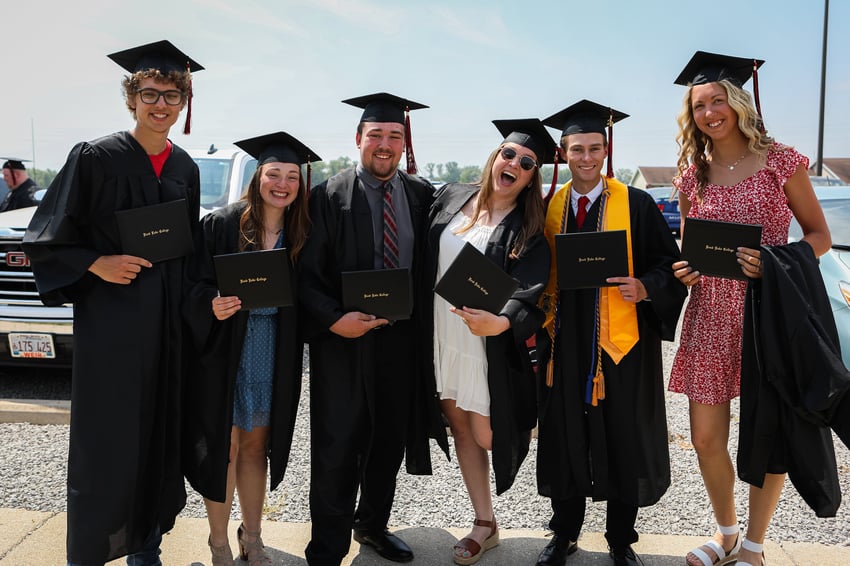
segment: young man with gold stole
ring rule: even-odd
[[[633,566],[643,563],[630,546],[639,539],[634,527],[639,507],[655,504],[671,484],[662,370],[661,339],[672,340],[686,291],[673,275],[671,265],[680,258],[678,247],[651,195],[614,179],[611,161],[611,126],[628,115],[584,99],[544,120],[544,124],[561,130],[560,152],[573,177],[550,199],[544,231],[555,254],[555,234],[617,230],[626,230],[628,273],[607,279],[607,287],[559,290],[557,267],[554,254],[549,282],[540,303],[548,318],[538,337],[539,427],[537,479],[539,493],[551,499],[553,515],[549,525],[555,535],[539,556],[537,566],[563,565],[577,549],[588,497],[607,501],[606,536],[614,565]],[[607,176],[601,173],[607,157]]]

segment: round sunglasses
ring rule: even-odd
[[[529,156],[525,155],[520,158],[519,163],[521,168],[526,171],[529,171],[538,166],[537,162]],[[517,156],[516,150],[510,147],[503,147],[500,152],[503,159],[510,162]]]

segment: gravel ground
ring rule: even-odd
[[[19,424],[0,424],[0,507],[48,511],[64,511],[68,427]],[[667,393],[667,405],[673,485],[657,505],[639,510],[637,528],[639,532],[659,534],[708,535],[713,531],[713,518],[697,467],[695,452],[690,444],[686,397]],[[395,510],[390,520],[391,525],[435,527],[462,527],[471,524],[473,515],[456,461],[448,462],[434,444],[433,450],[434,476],[420,477],[399,473]],[[768,534],[773,541],[814,542],[830,545],[850,545],[850,512],[845,505],[834,519],[817,519],[788,482]],[[266,515],[272,521],[309,522],[308,494],[309,484],[308,383],[306,376],[290,463],[283,484],[268,497]],[[532,441],[530,452],[513,487],[493,502],[501,527],[544,529],[550,514],[549,501],[537,495],[535,481],[536,441]],[[843,494],[850,494],[850,451],[836,439],[836,455]],[[584,529],[589,532],[604,532],[605,503],[589,503]],[[189,501],[181,516],[204,517],[202,499],[187,486]],[[668,372],[676,344],[664,343],[665,363]],[[740,506],[746,505],[746,486],[738,481],[736,500]],[[737,434],[737,403],[734,403],[731,449],[735,449]],[[742,524],[746,520],[745,507],[741,507],[738,514]],[[234,506],[233,518],[238,518],[238,507]]]

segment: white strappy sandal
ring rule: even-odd
[[[727,553],[724,548],[713,539],[709,539],[699,547],[694,549],[689,552],[701,561],[702,566],[725,566],[735,563],[742,545],[742,537],[738,525],[734,527],[718,527],[721,534],[727,536],[738,533],[734,546]],[[701,548],[706,547],[714,552],[717,558],[713,561],[709,555]]]
[[[766,559],[763,550],[763,543],[755,543],[745,538],[742,544],[742,548],[750,551],[756,553],[760,553],[761,557],[761,561],[759,565],[754,565],[748,562],[737,561],[736,566],[766,566]]]

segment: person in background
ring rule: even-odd
[[[678,119],[679,175],[673,182],[678,189],[684,237],[688,217],[762,225],[762,245],[786,245],[791,217],[795,216],[816,256],[824,254],[831,246],[829,230],[807,174],[808,159],[792,148],[775,142],[765,131],[762,120],[750,94],[742,88],[764,61],[700,52],[696,53],[674,83],[688,87]],[[676,277],[690,289],[690,298],[683,318],[680,342],[671,373],[669,390],[688,395],[691,427],[691,439],[697,453],[700,470],[718,526],[715,537],[686,555],[687,564],[694,566],[735,563],[748,566],[764,564],[763,540],[785,481],[784,470],[773,468],[774,473],[766,473],[762,487],[749,486],[749,519],[745,538],[740,536],[734,498],[735,473],[728,449],[731,400],[740,394],[745,281],[700,275],[683,260],[674,264]],[[761,278],[760,249],[738,248],[737,257],[747,278]]]
[[[606,537],[615,566],[633,566],[643,563],[630,545],[638,541],[635,525],[638,508],[655,504],[670,485],[670,472],[661,349],[661,339],[672,340],[686,294],[673,275],[671,264],[680,258],[678,246],[652,197],[646,191],[631,188],[613,178],[610,126],[627,115],[585,99],[543,120],[546,125],[561,129],[561,158],[567,162],[573,178],[552,197],[547,213],[545,233],[554,252],[554,235],[568,233],[626,230],[629,273],[607,279],[610,288],[559,290],[555,258],[542,304],[548,316],[543,331],[538,334],[539,422],[537,475],[539,493],[550,498],[553,512],[549,525],[555,535],[538,557],[537,566],[562,565],[576,549],[585,514],[586,497],[607,501]],[[607,176],[601,171],[607,157]]]
[[[26,168],[23,163],[26,160],[12,157],[8,158],[0,158],[5,160],[2,166],[3,179],[9,190],[0,204],[0,212],[3,212],[20,208],[35,206],[38,202],[35,197],[35,193],[39,188],[26,172]]]
[[[413,407],[413,386],[420,371],[421,305],[414,304],[412,318],[392,323],[369,313],[345,310],[342,301],[341,272],[409,268],[415,296],[420,296],[421,262],[428,210],[433,200],[433,187],[419,177],[397,169],[403,151],[407,153],[408,171],[415,171],[406,112],[425,106],[384,92],[344,101],[363,110],[355,136],[361,163],[336,175],[311,190],[308,207],[313,225],[303,250],[299,286],[305,336],[310,350],[311,394],[311,480],[310,497],[312,536],[305,553],[310,566],[339,565],[349,550],[353,526],[355,541],[373,548],[387,560],[406,562],[413,559],[413,552],[403,540],[386,530],[395,494],[396,477],[408,442],[408,423]],[[358,487],[361,495],[355,510]],[[408,471],[414,463],[408,459]]]
[[[123,253],[115,212],[162,203],[184,200],[189,231],[198,230],[200,187],[198,167],[188,154],[169,140],[167,135],[191,97],[191,73],[203,68],[166,40],[111,54],[110,58],[130,73],[123,78],[124,101],[135,122],[131,129],[76,145],[34,214],[24,238],[23,249],[31,261],[38,292],[46,305],[74,303],[74,345],[68,477],[67,528],[67,556],[69,564],[98,565],[127,554],[131,566],[159,565],[161,535],[170,530],[186,499],[181,462],[181,392],[186,361],[183,355],[183,328],[180,312],[186,272],[185,256],[158,262]]]
[[[430,371],[426,399],[434,399],[430,418],[439,445],[449,455],[445,426],[441,426],[440,411],[448,419],[460,468],[475,515],[473,530],[453,547],[453,561],[461,566],[476,563],[485,551],[500,543],[490,489],[490,469],[488,451],[492,450],[497,494],[506,491],[512,484],[529,448],[531,432],[536,424],[536,391],[531,361],[525,342],[542,325],[543,315],[536,304],[549,275],[550,252],[542,231],[545,217],[539,166],[553,161],[558,148],[539,119],[494,121],[504,138],[487,159],[482,179],[474,184],[449,184],[440,189],[431,210],[425,273],[427,279],[425,309],[431,313],[431,340],[425,340]],[[517,289],[498,314],[468,307],[456,308],[431,291],[467,242],[520,282]]]
[[[301,164],[322,160],[310,148],[283,131],[234,142],[257,160],[258,166],[241,200],[204,216],[190,275],[195,282],[184,310],[194,332],[198,356],[194,356],[187,386],[185,441],[186,475],[192,486],[203,495],[210,527],[209,543],[213,566],[230,566],[234,562],[227,531],[234,491],[238,491],[243,520],[237,532],[241,558],[251,566],[271,564],[260,537],[260,525],[269,468],[272,491],[281,483],[288,461],[300,393],[303,349],[298,329],[296,305],[243,310],[238,296],[219,296],[213,259],[215,255],[280,248],[287,249],[294,290],[296,268],[310,225],[307,210],[307,186],[301,173]]]

